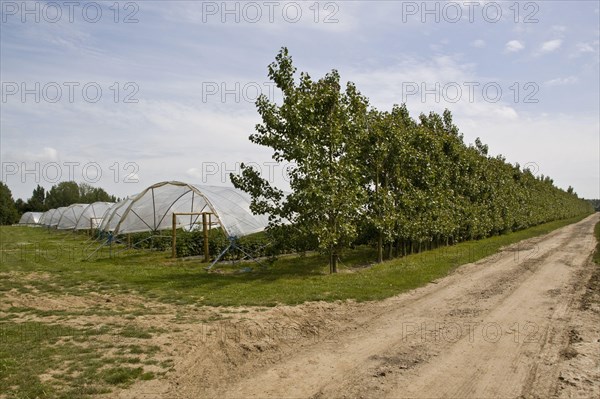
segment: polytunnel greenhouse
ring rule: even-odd
[[[103,219],[104,214],[114,205],[114,203],[108,202],[94,202],[94,203],[87,205],[83,210],[75,226],[75,230],[94,229],[99,227]]]
[[[19,221],[20,226],[21,225],[35,225],[39,224],[40,220],[40,219],[43,214],[42,212],[25,212],[21,217]]]
[[[107,232],[113,232],[115,229],[121,217],[131,202],[133,197],[128,197],[114,204],[108,209],[107,209],[102,218],[102,221],[98,229]]]
[[[54,209],[50,209],[42,214],[39,220],[39,224],[44,226],[48,226],[50,222],[52,215],[56,210]]]
[[[61,216],[57,224],[57,229],[62,230],[70,230],[74,229],[76,225],[78,220],[82,214],[84,209],[89,205],[85,204],[76,203],[69,206],[63,211]]]
[[[176,215],[176,228],[193,229],[202,221],[201,213],[210,213],[213,221],[222,228],[226,235],[230,237],[240,237],[264,230],[268,223],[268,217],[264,215],[253,215],[250,209],[251,198],[248,194],[232,187],[225,187],[193,185],[181,182],[172,181],[158,183],[149,187],[139,194],[129,199],[129,204],[125,203],[114,211],[105,222],[104,231],[113,231],[114,235],[141,232],[153,232],[172,229],[172,213],[194,213],[194,215]]]
[[[59,224],[58,223],[61,218],[63,213],[67,208],[68,207],[59,207],[53,212],[49,220],[47,220],[46,225],[51,227],[55,227]]]

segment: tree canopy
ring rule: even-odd
[[[282,48],[268,69],[268,76],[282,92],[283,102],[279,105],[262,94],[255,103],[262,120],[250,138],[253,143],[272,148],[274,161],[296,164],[290,175],[291,194],[286,195],[260,176],[256,169],[242,164],[241,175],[230,175],[234,186],[252,194],[252,211],[271,214],[270,230],[277,230],[286,221],[298,236],[316,241],[318,249],[329,253],[331,271],[335,273],[337,256],[343,248],[360,239],[377,243],[379,261],[383,260],[383,247],[387,246],[387,257],[459,241],[486,237],[592,211],[591,203],[579,199],[572,188],[567,191],[555,187],[549,177],[536,177],[528,170],[509,163],[501,156],[490,157],[488,147],[478,137],[472,145],[466,145],[448,109],[441,115],[431,112],[414,120],[404,105],[394,105],[390,111],[381,111],[369,106],[369,102],[351,82],[342,87],[336,69],[316,81],[303,71],[296,82],[296,69],[286,48]]]
[[[18,222],[19,218],[19,214],[15,205],[15,201],[13,199],[11,191],[7,185],[3,182],[0,182],[0,224],[3,225],[12,224]]]
[[[92,203],[98,201],[114,202],[116,198],[108,194],[104,189],[91,186],[86,183],[81,183],[79,184],[73,181],[69,181],[65,182],[61,182],[51,187],[51,188],[47,193],[44,204],[48,209],[68,206],[74,203]]]
[[[39,185],[33,190],[32,195],[26,202],[21,199],[17,199],[14,203],[19,215],[28,212],[43,212],[53,208],[68,206],[75,203],[91,203],[99,201],[106,202],[116,202],[116,197],[108,194],[105,190],[99,187],[94,187],[86,183],[77,183],[73,181],[61,182],[51,187],[47,192],[43,187]]]

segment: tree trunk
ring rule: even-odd
[[[330,274],[337,273],[337,254],[335,250],[332,250],[330,256]]]
[[[378,236],[377,251],[377,261],[378,263],[382,263],[383,259],[383,234],[380,232]]]

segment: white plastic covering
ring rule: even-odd
[[[85,204],[77,203],[69,206],[64,210],[57,224],[57,228],[61,230],[70,230],[74,229],[83,211],[89,204]]]
[[[75,227],[76,230],[80,230],[93,228],[97,228],[100,226],[103,217],[106,212],[114,203],[108,202],[94,202],[94,203],[87,205],[82,212],[79,218]]]
[[[57,210],[54,209],[50,209],[42,214],[39,220],[39,224],[41,225],[48,226],[53,213]]]
[[[41,217],[43,213],[41,212],[25,212],[21,217],[19,221],[19,224],[31,225],[35,225],[39,223],[40,217]]]
[[[53,212],[49,220],[47,220],[46,225],[52,227],[56,227],[63,213],[67,208],[68,207],[59,207]]]
[[[133,198],[126,208],[114,229],[115,234],[167,230],[172,228],[172,214],[184,212],[208,212],[213,213],[212,220],[220,224],[228,236],[243,236],[264,230],[268,223],[268,217],[264,215],[253,215],[249,208],[251,200],[249,195],[232,187],[203,186],[171,181],[154,184]],[[177,216],[177,228],[192,229],[196,226],[201,227],[201,215]]]
[[[121,217],[129,205],[131,204],[133,196],[124,199],[114,204],[106,211],[102,217],[102,222],[99,229],[106,232],[113,232],[121,219]]]

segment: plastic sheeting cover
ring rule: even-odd
[[[21,217],[19,221],[19,224],[38,224],[42,215],[43,215],[43,212],[25,212]]]
[[[113,232],[115,229],[127,207],[131,204],[133,197],[129,197],[114,204],[103,214],[101,223],[99,229],[106,232]]]
[[[63,213],[67,208],[68,207],[58,207],[52,214],[49,220],[48,219],[46,225],[50,226],[51,227],[56,227]]]
[[[106,212],[115,203],[109,202],[94,202],[94,203],[87,205],[81,214],[79,218],[75,227],[76,230],[80,230],[94,228],[98,228],[101,224],[103,217]]]
[[[57,209],[50,209],[42,214],[41,218],[40,216],[39,224],[42,225],[48,226],[50,222],[52,215],[56,210]]]
[[[264,230],[268,223],[268,217],[264,215],[253,215],[249,208],[251,200],[249,195],[232,187],[225,187],[194,185],[178,182],[162,182],[149,187],[137,196],[128,206],[114,230],[116,234],[165,230],[172,229],[172,214],[186,212],[208,212],[213,213],[212,220],[220,224],[228,236],[243,236]],[[180,215],[177,219],[177,227],[186,229],[201,228],[201,215],[186,216]]]
[[[77,203],[69,206],[64,210],[57,224],[57,229],[63,230],[74,229],[77,223],[77,222],[83,211],[89,204],[85,204]]]

